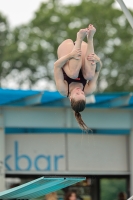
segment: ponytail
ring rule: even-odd
[[[87,131],[89,129],[82,119],[81,116],[82,115],[78,112],[75,112],[75,117],[80,127],[85,131]]]
[[[78,123],[82,130],[83,129],[85,131],[92,130],[90,129],[89,129],[82,119],[81,114],[78,112],[82,112],[85,108],[86,103],[85,100],[82,100],[76,101],[73,99],[71,99],[71,106],[74,111],[75,115],[75,117]]]

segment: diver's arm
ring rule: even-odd
[[[54,64],[54,68],[62,68],[72,57],[71,58],[71,53],[68,54],[58,59]]]
[[[54,67],[56,68],[59,67],[57,68],[62,68],[70,59],[74,59],[79,60],[81,56],[81,50],[79,49],[73,49],[70,53],[60,58],[54,63]]]
[[[85,87],[84,91],[85,93],[85,95],[92,94],[94,91],[95,93],[95,91],[97,87],[97,80],[99,76],[100,70],[102,66],[102,63],[100,59],[96,64],[96,67],[95,74],[92,80],[89,80]]]
[[[99,74],[99,72],[96,72],[92,80],[89,81],[86,85],[84,89],[85,95],[87,95],[91,94],[96,90],[97,86],[97,81]]]

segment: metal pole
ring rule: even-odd
[[[133,197],[128,198],[130,199],[126,199],[129,200],[133,200]]]
[[[132,28],[133,28],[133,18],[131,14],[127,8],[124,2],[122,1],[124,0],[116,0],[120,5],[120,6],[128,21]]]

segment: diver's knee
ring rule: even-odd
[[[95,74],[96,73],[92,71],[88,71],[88,72],[84,74],[84,78],[87,80],[92,80],[94,78]]]

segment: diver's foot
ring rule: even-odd
[[[96,28],[91,24],[88,26],[89,32],[87,36],[88,40],[93,39],[94,35],[96,31]]]
[[[85,29],[80,29],[78,33],[77,34],[77,40],[79,40],[83,41],[83,40],[85,37],[86,36],[89,34],[89,29],[87,28]]]

